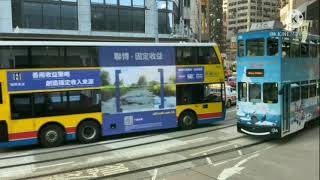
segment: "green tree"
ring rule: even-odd
[[[147,80],[145,76],[143,75],[139,77],[137,84],[139,86],[146,86],[147,84]]]
[[[102,85],[105,86],[112,84],[110,83],[110,79],[109,72],[105,71],[102,71],[101,74]]]
[[[170,82],[174,84],[175,82],[176,84],[176,76],[170,76],[169,79]]]

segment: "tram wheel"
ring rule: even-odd
[[[81,123],[77,129],[77,136],[78,140],[82,143],[90,143],[98,141],[98,140],[100,137],[101,132],[100,127],[98,123],[94,121],[85,121]]]
[[[196,125],[196,121],[197,121],[196,117],[194,113],[190,111],[186,111],[182,113],[179,118],[179,127],[182,129],[191,129],[195,127]]]
[[[55,124],[50,124],[46,126],[40,131],[40,138],[39,136],[40,143],[43,147],[47,147],[47,148],[60,146],[64,141],[65,137],[65,133],[62,127],[59,126]]]

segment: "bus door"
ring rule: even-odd
[[[5,72],[1,72],[0,70],[0,143],[8,141],[8,128],[6,120],[6,115],[8,116],[7,108],[5,106],[4,91],[5,93],[4,88],[5,77]]]
[[[282,103],[283,101],[282,116],[282,134],[286,134],[286,133],[290,132],[290,84],[284,84],[283,87],[283,98]]]

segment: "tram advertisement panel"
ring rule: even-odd
[[[159,129],[177,127],[176,116],[176,88],[175,84],[176,78],[176,72],[174,56],[174,48],[170,47],[105,47],[101,53],[103,55],[100,60],[103,67],[101,71],[102,91],[102,111],[104,114],[104,125],[103,129],[104,135],[109,135]]]

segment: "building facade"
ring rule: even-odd
[[[184,24],[185,20],[183,14],[186,14],[184,6],[186,0],[0,0],[0,39],[36,39],[83,40],[106,41],[154,41],[157,37],[162,41],[187,41],[192,40],[194,31],[186,31]],[[191,4],[195,2],[189,0],[190,8],[198,4]],[[188,17],[194,18],[193,14]]]
[[[281,0],[228,0],[227,9],[227,33],[226,40],[228,43],[227,60],[232,62],[235,61],[236,49],[236,34],[246,32],[250,29],[252,23],[261,22],[279,19]]]

